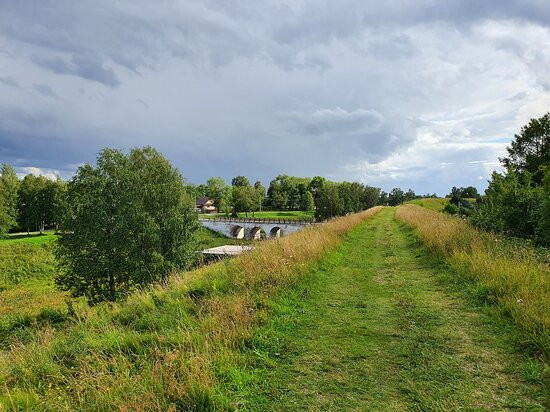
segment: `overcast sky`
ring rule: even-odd
[[[148,1],[0,0],[0,160],[15,165],[18,172],[57,173],[68,179],[81,163],[94,162],[98,150],[105,147],[126,149],[151,144],[172,161],[189,181],[200,184],[213,174],[227,179],[240,174],[267,182],[279,173],[302,176],[321,175],[334,180],[356,180],[388,190],[397,186],[421,192],[448,193],[450,187],[473,185],[482,190],[515,132],[532,117],[539,117],[550,110],[550,6],[547,0],[447,0],[400,0],[369,2],[363,0],[315,1],[206,0],[202,1]]]

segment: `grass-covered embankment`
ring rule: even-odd
[[[314,265],[304,283],[275,300],[271,317],[254,335],[246,353],[249,358],[248,380],[232,394],[240,399],[245,411],[330,411],[334,410],[359,411],[498,411],[515,410],[544,411],[546,399],[543,380],[543,365],[536,359],[519,352],[513,342],[517,330],[510,321],[466,294],[453,281],[452,271],[440,263],[439,259],[419,243],[410,228],[394,219],[395,208],[386,208],[350,232],[344,242]]]
[[[75,318],[60,331],[45,327],[30,341],[15,345],[0,354],[0,403],[9,409],[25,408],[43,410],[196,410],[229,408],[232,402],[219,390],[220,386],[237,388],[241,383],[240,368],[245,359],[242,351],[257,327],[267,319],[270,299],[301,281],[310,264],[340,243],[343,235],[380,209],[376,208],[362,213],[336,219],[283,238],[263,243],[258,249],[231,260],[218,263],[173,277],[167,285],[133,295],[124,303],[113,305],[106,304],[73,314]]]
[[[550,358],[550,268],[533,249],[511,245],[499,236],[477,230],[459,219],[414,206],[402,206],[397,211],[397,217],[415,229],[418,236],[429,248],[445,257],[448,264],[460,274],[479,283],[479,293],[487,300],[496,303],[506,314],[510,315],[517,325],[525,331],[525,342],[548,359]]]
[[[415,199],[406,203],[408,204],[412,204],[416,205],[432,210],[440,212],[443,211],[444,207],[449,203],[449,198],[422,198],[420,199]]]

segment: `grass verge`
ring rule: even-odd
[[[227,410],[235,406],[219,387],[239,385],[238,365],[244,361],[242,353],[256,327],[266,321],[269,311],[267,302],[282,291],[289,290],[302,279],[310,264],[340,243],[343,235],[379,210],[374,208],[366,212],[336,219],[283,238],[262,243],[257,249],[234,259],[207,266],[172,278],[169,284],[133,295],[124,303],[112,305],[106,304],[73,313],[73,320],[60,329],[45,327],[30,341],[13,344],[10,349],[0,354],[0,404],[9,409],[72,410]]]
[[[420,240],[432,250],[440,254],[456,272],[479,283],[479,294],[482,299],[495,303],[525,332],[524,344],[543,355],[547,361],[550,357],[550,268],[533,249],[513,247],[501,237],[475,229],[459,219],[412,205],[399,207],[396,214],[397,218],[414,228]]]

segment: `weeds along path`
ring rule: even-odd
[[[397,411],[404,410],[441,411],[464,410],[545,410],[542,384],[535,379],[529,380],[529,363],[514,351],[508,331],[495,323],[494,314],[479,308],[443,281],[442,269],[416,243],[412,232],[394,219],[394,209],[387,208],[355,229],[340,248],[323,259],[307,284],[300,290],[279,300],[276,304],[276,314],[254,339],[252,360],[255,364],[252,384],[240,389],[243,408],[247,410],[324,410]]]

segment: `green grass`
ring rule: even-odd
[[[527,356],[520,345],[524,335],[496,306],[484,298],[484,288],[459,276],[419,244],[412,230],[394,219],[394,209],[386,208],[345,235],[360,219],[351,215],[280,239],[260,243],[255,252],[176,276],[169,284],[132,295],[127,302],[90,308],[79,306],[71,317],[65,309],[42,309],[30,319],[21,316],[0,338],[0,409],[69,410],[376,410],[520,410],[543,411],[549,394],[542,392],[549,372],[542,359]],[[230,240],[204,230],[201,240],[205,246]]]
[[[422,199],[415,199],[411,201],[405,202],[408,204],[414,204],[432,210],[440,212],[443,211],[444,207],[449,203],[449,198],[424,198]]]
[[[18,233],[10,234],[5,238],[0,238],[0,245],[9,244],[17,244],[21,243],[26,244],[46,244],[51,242],[55,240],[56,236],[54,231],[47,231],[42,234],[38,232],[31,232],[30,234],[24,233]]]
[[[394,411],[511,410],[544,411],[548,394],[543,392],[543,365],[540,360],[518,353],[516,347],[520,332],[496,311],[478,300],[475,292],[468,290],[424,248],[419,246],[411,230],[393,219],[393,209],[386,209],[350,233],[346,242],[336,251],[323,258],[300,287],[273,302],[272,315],[267,324],[254,335],[247,352],[249,368],[231,372],[234,385],[225,387],[240,403],[244,410],[262,411],[311,410],[390,410]]]
[[[226,410],[236,405],[222,390],[223,386],[237,384],[238,376],[232,374],[242,362],[242,353],[252,332],[267,318],[269,297],[283,294],[297,284],[312,262],[341,243],[345,233],[378,210],[374,209],[360,214],[343,217],[282,238],[260,243],[257,249],[241,256],[174,276],[167,283],[131,295],[127,301],[115,304],[102,304],[92,308],[76,307],[74,313],[49,311],[38,315],[33,325],[22,322],[12,333],[10,345],[3,345],[4,350],[0,351],[0,405],[7,409],[62,410]]]
[[[248,218],[254,217],[258,218],[281,219],[291,220],[308,219],[314,219],[314,212],[294,211],[263,211],[261,212],[255,212],[253,217],[252,213],[248,213]],[[202,214],[198,217],[205,218],[224,217],[224,214]],[[246,217],[245,213],[239,213],[238,217],[242,218]]]
[[[240,245],[253,243],[253,241],[245,239],[239,239],[229,238],[221,234],[204,227],[201,227],[198,234],[198,245],[197,249],[202,250],[219,246],[228,245]]]

